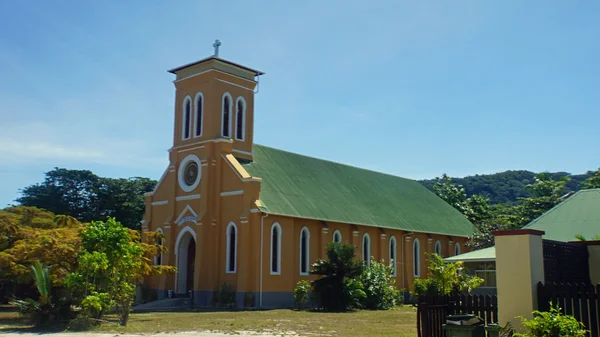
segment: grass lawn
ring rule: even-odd
[[[215,331],[233,333],[244,331],[267,332],[285,334],[336,336],[416,336],[416,312],[409,305],[392,310],[384,311],[360,311],[345,313],[329,313],[287,310],[288,309],[256,311],[218,311],[147,313],[132,313],[127,328],[111,324],[104,324],[94,329],[98,331],[106,331],[122,333],[147,333],[189,331]],[[3,330],[17,328],[22,326],[13,314],[12,324],[5,324],[11,321],[8,317],[2,318],[8,313],[0,313],[0,334]]]

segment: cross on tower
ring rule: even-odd
[[[213,45],[214,49],[215,47],[214,56],[218,57],[219,55],[219,46],[221,46],[221,42],[217,39],[214,43]]]

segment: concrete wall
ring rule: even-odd
[[[600,242],[598,241],[591,243],[588,245],[589,261],[590,277],[592,284],[600,284]]]

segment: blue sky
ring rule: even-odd
[[[255,142],[265,145],[411,178],[432,178],[445,173],[455,176],[490,173],[512,169],[563,171],[579,173],[600,167],[600,19],[600,1],[438,1],[424,2],[380,1],[0,1],[0,207],[13,202],[20,188],[41,181],[45,172],[57,167],[91,170],[100,176],[119,177],[143,176],[158,179],[167,165],[167,149],[172,145],[174,88],[172,75],[165,70],[211,55],[215,38],[222,40],[221,57],[265,71],[255,103]]]

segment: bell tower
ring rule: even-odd
[[[258,77],[265,73],[224,59],[219,57],[220,40],[216,40],[213,46],[215,50],[213,55],[198,61],[169,70],[169,72],[176,75],[174,83],[176,88],[175,103],[174,134],[173,147],[190,145],[218,139],[230,139],[232,143],[232,151],[235,157],[252,161],[252,151],[254,123],[254,99],[255,89],[258,83]]]

